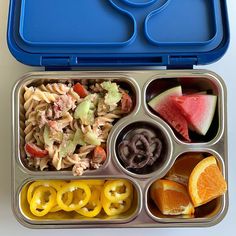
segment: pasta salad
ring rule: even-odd
[[[70,82],[66,83],[49,83],[38,86],[26,86],[24,96],[25,124],[24,132],[25,140],[25,145],[24,147],[26,154],[27,165],[37,170],[55,170],[72,169],[73,175],[78,176],[83,174],[86,169],[98,169],[105,161],[107,157],[106,144],[108,136],[114,124],[114,122],[131,112],[133,105],[133,101],[129,91],[122,89],[116,82],[106,81],[102,82],[90,81],[82,81],[74,83]]]

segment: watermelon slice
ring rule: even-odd
[[[150,107],[160,114],[161,117],[174,128],[177,132],[183,136],[185,140],[190,141],[188,130],[188,124],[186,120],[178,108],[175,104],[174,100],[172,98],[173,96],[177,97],[182,95],[182,90],[181,86],[177,86],[166,91],[155,97],[150,101],[148,103]]]
[[[202,135],[206,134],[212,122],[215,112],[217,100],[217,96],[213,95],[206,95],[192,94],[194,95],[178,96],[172,97],[173,102],[174,102],[189,123],[190,127],[191,127],[198,133]]]

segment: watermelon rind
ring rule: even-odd
[[[170,97],[171,96],[181,96],[182,94],[182,88],[181,86],[178,86],[174,87],[165,91],[157,96],[155,96],[152,100],[148,102],[149,106],[151,106],[154,110],[157,105],[158,104],[165,103],[166,99]]]

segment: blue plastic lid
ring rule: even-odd
[[[67,66],[71,67],[88,66],[171,66],[182,67],[210,63],[219,59],[226,52],[229,42],[229,31],[226,4],[226,0],[37,0],[10,0],[10,6],[8,32],[8,44],[10,50],[17,60],[25,64],[36,66],[58,66],[62,67]]]

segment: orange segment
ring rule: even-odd
[[[182,185],[173,181],[167,180],[165,180],[161,179],[163,180],[158,180],[153,183],[150,190],[151,197],[161,212],[165,215],[190,215],[194,213],[194,208],[192,204],[186,189],[185,186]]]
[[[188,153],[181,155],[176,161],[170,170],[165,177],[167,179],[172,180],[176,182],[180,183],[187,186],[188,184],[188,180],[191,173],[194,168],[204,157],[202,153]]]
[[[221,172],[217,164],[215,157],[211,156],[204,159],[197,164],[193,170],[189,178],[189,185],[188,187],[190,196],[195,207],[202,205],[209,202],[214,199],[224,194],[227,190],[227,185]]]

